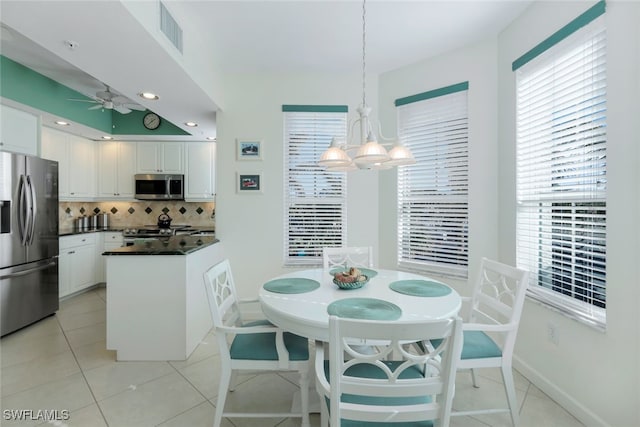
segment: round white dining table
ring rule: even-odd
[[[433,279],[413,273],[373,268],[378,273],[361,288],[344,290],[337,287],[329,270],[318,268],[287,273],[272,279],[268,283],[278,279],[287,279],[292,278],[311,279],[320,283],[318,288],[300,293],[286,293],[272,292],[262,287],[259,293],[259,298],[264,315],[273,324],[285,330],[313,340],[329,341],[329,315],[327,309],[330,304],[342,299],[353,298],[372,298],[393,304],[401,310],[400,316],[394,322],[403,322],[414,321],[418,319],[429,320],[443,319],[456,315],[461,308],[461,296],[453,289],[444,296],[414,296],[398,292],[390,288],[391,283],[408,280],[433,281]]]

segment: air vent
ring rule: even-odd
[[[177,49],[182,55],[183,49],[182,30],[178,24],[175,20],[171,15],[162,2],[160,2],[160,29],[166,36],[169,40]]]

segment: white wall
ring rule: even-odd
[[[361,75],[269,75],[255,74],[225,76],[226,107],[218,116],[218,148],[216,212],[217,237],[225,244],[240,294],[245,297],[256,296],[260,286],[270,278],[288,271],[283,267],[284,157],[282,104],[327,105],[349,105],[349,118],[354,119],[357,106],[361,100]],[[347,182],[348,204],[347,245],[378,247],[378,180],[375,171],[359,171],[348,174]],[[235,138],[255,138],[263,140],[263,161],[236,161]],[[235,178],[237,173],[262,173],[264,194],[236,194]],[[367,102],[374,107],[377,103],[377,79],[372,78],[367,83]]]
[[[639,359],[640,318],[637,313],[640,300],[638,265],[640,254],[638,247],[638,215],[638,115],[639,37],[640,3],[607,1],[607,30],[608,121],[607,282],[607,333],[602,333],[530,301],[525,304],[516,350],[516,367],[544,391],[588,425],[631,426],[640,425],[640,380]],[[589,8],[595,2],[537,2],[499,36],[499,161],[500,227],[497,237],[500,244],[500,258],[509,263],[515,263],[515,112],[515,78],[510,66],[514,60]],[[554,345],[547,338],[548,324],[556,325],[560,344]]]
[[[496,258],[498,249],[496,237],[498,231],[497,156],[497,42],[492,39],[385,74],[380,77],[379,101],[381,121],[384,129],[396,132],[396,109],[393,102],[397,99],[465,81],[469,82],[468,100],[469,126],[469,248],[470,276],[474,277],[481,257]],[[380,250],[381,266],[392,268],[397,265],[396,243],[397,239],[397,209],[396,172],[385,171],[381,173],[380,226]],[[448,283],[455,285],[462,294],[469,294],[467,282],[456,283],[447,278]]]

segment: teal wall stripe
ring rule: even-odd
[[[468,90],[469,86],[469,81],[464,82],[437,89],[413,95],[397,99],[395,102],[396,107],[425,100],[457,92]]]
[[[57,116],[80,123],[108,134],[112,131],[112,122],[111,111],[93,110],[88,110],[89,103],[68,101],[68,99],[91,99],[78,92],[56,82],[4,56],[0,56],[0,94],[4,97],[20,103]]]
[[[314,112],[337,113],[348,113],[348,106],[344,105],[282,105],[282,112]]]
[[[517,59],[512,64],[512,71],[515,71],[569,36],[581,28],[585,26],[606,12],[606,4],[605,0],[601,0],[582,14],[569,23],[533,48]]]
[[[125,115],[118,113],[113,110],[88,110],[90,103],[70,101],[67,99],[77,99],[92,100],[86,96],[0,54],[0,96],[71,121],[78,123],[111,135],[190,135],[171,123],[163,119],[160,127],[154,131],[147,130],[142,123],[142,117],[145,112],[134,111]]]
[[[142,111],[132,110],[130,113],[126,114],[113,113],[113,135],[171,135],[175,136],[186,135],[191,135],[187,132],[161,117],[161,124],[156,130],[147,130],[143,125],[143,118],[147,111]]]

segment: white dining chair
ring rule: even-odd
[[[463,303],[467,303],[468,312],[464,315],[463,334],[464,338],[462,351],[458,369],[470,369],[474,387],[478,387],[475,370],[482,368],[500,368],[507,398],[508,408],[485,409],[458,411],[454,411],[452,415],[456,416],[502,412],[509,412],[514,426],[519,424],[518,406],[512,369],[512,357],[528,282],[528,272],[524,270],[495,261],[483,258],[471,298],[463,298]]]
[[[229,261],[225,260],[208,269],[204,275],[204,280],[216,337],[220,351],[221,373],[213,427],[219,427],[223,417],[270,418],[301,417],[303,427],[309,427],[308,395],[309,383],[308,375],[309,365],[309,344],[307,339],[282,330],[265,320],[246,323],[243,322]],[[224,412],[227,393],[230,389],[232,374],[239,370],[248,371],[297,371],[300,376],[301,404],[301,413],[248,413]]]
[[[394,426],[398,422],[417,427],[428,426],[448,426],[454,391],[456,366],[460,353],[462,341],[462,322],[459,317],[430,321],[423,320],[406,323],[349,319],[331,316],[329,321],[330,337],[328,352],[329,360],[324,359],[326,343],[317,342],[315,366],[316,388],[321,398],[321,426],[326,427],[329,420],[332,427]],[[441,343],[433,350],[420,353],[413,351],[412,343],[439,338]],[[375,339],[377,352],[363,354],[351,343]]]
[[[369,268],[373,267],[372,247],[323,247],[323,269],[331,269],[335,267],[362,267]]]

